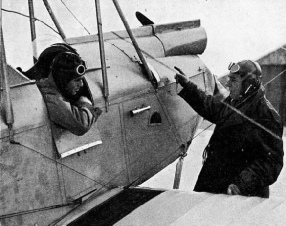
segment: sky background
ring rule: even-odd
[[[244,59],[250,59],[255,60],[280,46],[285,44],[286,30],[286,0],[208,0],[133,0],[118,0],[131,28],[142,26],[135,17],[135,12],[139,11],[158,24],[199,19],[201,20],[201,25],[206,29],[208,40],[206,51],[200,56],[213,73],[219,76],[226,72],[228,64],[232,61],[236,61]],[[33,53],[32,49],[29,19],[19,15],[11,13],[3,12],[3,26],[4,38],[8,63],[15,67],[21,66],[25,70],[31,67],[33,63],[32,58]],[[65,3],[73,13],[91,34],[97,34],[95,7],[95,0],[49,0],[50,3],[67,37],[71,37],[88,34],[86,30],[73,18],[64,5]],[[112,0],[101,0],[102,22],[104,31],[113,31],[125,29],[113,4]],[[59,36],[40,22],[36,22],[36,31],[38,47],[38,52],[41,52],[48,42],[52,40],[56,42],[61,40]],[[2,0],[2,8],[9,10],[13,10],[28,15],[28,0]],[[41,0],[34,0],[35,17],[46,22],[46,23],[55,28]]]

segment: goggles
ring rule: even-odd
[[[81,64],[76,67],[76,73],[81,76],[81,75],[85,74],[87,67],[86,66],[86,62],[85,61],[81,59]]]
[[[78,65],[76,69],[76,73],[79,75],[83,75],[85,73],[86,69],[85,65],[83,64],[79,64],[81,65]]]
[[[243,66],[243,68],[242,72],[246,74],[249,73],[259,76],[263,75],[262,74],[262,71],[260,65],[256,62],[250,60],[246,60],[248,61],[241,62]],[[241,68],[241,66],[236,63],[231,62],[228,67],[228,70],[232,73],[236,73],[240,72]],[[245,64],[247,63],[250,62],[255,66],[255,70],[253,72],[253,70],[249,65]]]
[[[228,70],[232,73],[238,73],[240,69],[240,66],[238,64],[231,62],[228,67]]]

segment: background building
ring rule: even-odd
[[[280,47],[273,51],[263,56],[256,61],[261,65],[263,77],[262,82],[265,87],[266,92],[266,96],[273,106],[279,113],[284,123],[286,122],[286,64],[286,45],[281,47]],[[225,86],[227,79],[227,74],[225,74],[219,78],[220,82]]]
[[[256,61],[261,65],[263,73],[263,78],[262,82],[265,84],[266,92],[267,99],[271,102],[274,107],[279,113],[282,118],[285,124],[286,118],[286,108],[285,110],[286,102],[285,104],[286,98],[286,60],[286,47],[281,47],[265,55]]]

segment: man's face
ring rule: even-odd
[[[239,99],[241,93],[242,87],[242,79],[240,75],[239,74],[235,74],[231,73],[228,76],[228,81],[226,85],[229,89],[230,95],[231,98],[235,100]]]
[[[65,88],[67,94],[72,96],[74,95],[79,91],[82,86],[83,88],[83,77],[79,77],[79,78],[74,79],[68,82]]]

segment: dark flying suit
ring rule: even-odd
[[[204,152],[207,156],[196,183],[194,190],[199,192],[226,193],[229,185],[234,183],[240,190],[242,195],[251,196],[269,197],[269,186],[275,182],[283,166],[283,144],[282,139],[283,127],[279,116],[265,97],[263,88],[261,86],[258,91],[252,95],[243,102],[237,104],[231,103],[231,97],[226,98],[223,103],[206,94],[197,88],[195,84],[189,82],[179,94],[199,115],[216,125],[214,132]],[[232,105],[244,114],[248,119],[231,109],[225,103]]]

